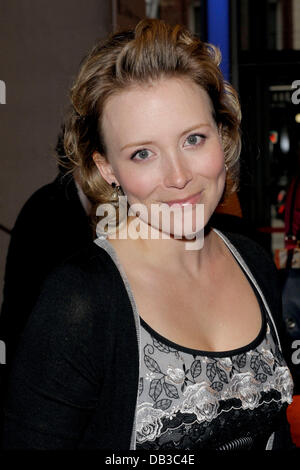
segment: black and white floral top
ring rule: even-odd
[[[255,449],[260,448],[264,449],[269,438],[292,399],[293,385],[291,375],[278,347],[273,330],[266,311],[258,293],[255,291],[262,310],[262,326],[260,332],[254,341],[244,347],[232,351],[218,352],[208,352],[194,350],[180,346],[162,337],[141,319],[141,344],[142,358],[138,396],[136,448],[153,450],[172,449],[231,449],[240,448]]]

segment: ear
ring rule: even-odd
[[[119,184],[115,176],[111,165],[103,155],[98,152],[94,152],[92,156],[93,159],[101,175],[106,182],[111,185],[114,181],[118,186]]]

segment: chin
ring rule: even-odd
[[[204,228],[205,223],[204,206],[203,204],[198,204],[196,205],[190,205],[184,207],[184,211],[182,207],[181,207],[171,215],[170,226],[169,232],[171,236],[177,239],[191,239],[196,237],[196,234],[201,232]],[[162,227],[162,231],[165,232],[164,227]]]

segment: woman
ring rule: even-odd
[[[66,151],[81,174],[85,192],[104,216],[102,204],[126,200],[131,209],[138,204],[125,221],[119,218],[116,230],[98,225],[98,238],[85,251],[58,268],[49,276],[28,324],[16,359],[5,414],[4,447],[51,449],[64,448],[141,449],[185,449],[276,448],[288,445],[289,431],[285,416],[287,404],[292,401],[292,379],[281,352],[280,335],[280,299],[274,266],[262,249],[249,240],[237,235],[220,233],[209,226],[209,220],[225,191],[226,173],[237,183],[240,142],[239,134],[240,110],[236,93],[223,79],[218,66],[220,59],[217,49],[201,42],[182,27],[171,27],[158,20],[144,20],[132,31],[114,35],[95,47],[85,60],[72,90],[73,111],[65,135]],[[151,211],[169,207],[169,224]],[[204,206],[204,217],[199,209]]]

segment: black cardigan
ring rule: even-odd
[[[3,448],[8,449],[14,448],[31,449],[106,449],[129,450],[134,420],[138,385],[138,374],[139,356],[135,324],[131,303],[119,271],[108,253],[92,242],[82,252],[55,269],[47,279],[22,337],[12,372],[5,411]],[[269,305],[279,333],[283,334],[281,314],[281,298],[276,269],[268,254],[256,243],[240,235],[225,233],[227,237],[243,257],[261,289]],[[275,436],[274,447],[286,447],[291,441],[286,418]]]

